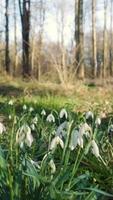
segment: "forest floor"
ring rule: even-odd
[[[52,199],[57,200],[70,200],[75,199],[86,200],[113,200],[113,115],[113,87],[111,83],[107,82],[106,83],[92,82],[88,80],[83,82],[79,81],[74,84],[69,84],[63,85],[47,82],[39,83],[35,80],[25,81],[18,79],[6,78],[4,77],[0,79],[0,169],[2,169],[0,175],[1,179],[0,180],[1,187],[0,194],[0,199],[23,199],[36,200],[38,195],[39,199],[48,200]],[[90,110],[91,112],[86,112]]]
[[[0,79],[0,101],[5,101],[3,100],[11,97],[12,98],[20,100],[18,101],[36,102],[43,107],[57,108],[66,107],[67,107],[74,111],[78,111],[83,112],[88,110],[92,110],[105,111],[109,113],[112,112],[113,104],[113,84],[110,82],[92,82],[88,80],[83,82],[79,81],[75,81],[77,83],[73,84],[62,85],[49,82],[44,83],[40,83],[35,80],[25,81],[23,81],[19,79],[13,79],[10,77],[4,78],[4,77]]]

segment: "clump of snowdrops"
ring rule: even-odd
[[[16,109],[16,103],[12,100],[8,101],[3,109],[7,109],[7,113],[3,122],[0,122],[0,199],[20,200],[25,199],[33,200],[37,199],[46,200],[54,199],[67,200],[77,199],[83,200],[102,199],[113,198],[113,156],[112,133],[112,129],[113,127],[111,118],[105,129],[102,128],[103,118],[99,114],[97,115],[91,111],[84,113],[72,113],[63,108],[60,111],[52,110],[48,112],[44,108],[37,112],[33,106],[24,104],[19,106],[21,107],[18,113]]]

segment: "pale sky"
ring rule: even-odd
[[[74,37],[74,10],[75,0],[50,0],[45,0],[46,2],[46,7],[47,7],[45,24],[44,31],[44,36],[46,40],[55,41],[53,42],[57,41],[58,37],[58,31],[60,36],[61,22],[61,17],[60,15],[63,7],[64,5],[64,18],[65,18],[64,22],[65,26],[64,31],[65,44],[69,43]],[[84,20],[85,22],[85,31],[91,31],[91,0],[85,0],[84,7],[85,13],[84,17],[85,16]],[[96,14],[97,24],[97,28],[101,27],[102,28],[104,23],[104,19],[103,4],[104,0],[101,0],[97,1],[97,9]],[[4,10],[4,0],[0,0],[0,30],[4,28],[4,24],[5,20],[4,15],[5,11]],[[11,0],[12,2],[10,5],[10,9],[9,13],[10,17],[10,39],[12,40],[14,36],[13,35],[13,10],[13,0]],[[19,21],[20,21],[18,9],[17,7],[17,17],[18,21],[17,26],[17,31],[18,39],[21,38],[21,27]],[[32,24],[33,29],[37,29],[38,31],[38,24],[36,19],[34,19],[33,21],[32,19],[33,26]],[[108,12],[107,23],[109,28],[109,25],[110,20],[109,16],[110,14],[109,9],[109,5],[108,7]],[[39,16],[37,14],[38,10],[35,12],[33,12],[34,17],[35,17]],[[35,0],[32,2],[36,1],[35,5],[36,3],[37,5],[37,0]],[[57,18],[58,24],[56,21]],[[109,0],[107,1],[110,2]],[[35,26],[34,24],[35,22]]]

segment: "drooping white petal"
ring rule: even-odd
[[[55,116],[54,118],[53,114],[49,114],[47,117],[46,121],[51,122],[55,122]]]
[[[77,130],[73,130],[71,134],[71,137],[69,147],[71,150],[74,150],[76,147],[78,143],[78,139],[79,133]]]
[[[38,117],[36,115],[32,120],[33,125],[34,124],[37,124],[38,120]]]
[[[68,124],[66,120],[64,123],[63,121],[62,125],[61,123],[56,132],[56,136],[58,136],[62,138],[62,136],[65,137],[66,135],[67,130],[68,126]]]
[[[31,106],[29,109],[30,112],[33,112],[34,110],[33,106],[32,108]]]
[[[31,132],[32,131],[26,133],[25,143],[27,144],[27,146],[31,147],[33,141],[33,137],[31,133]]]
[[[54,174],[56,171],[56,167],[54,162],[52,158],[49,163],[49,165],[51,169],[51,173]]]
[[[60,144],[61,148],[64,148],[64,144],[62,140],[59,136],[55,136],[52,140],[50,146],[50,150],[56,149],[57,145]]]
[[[46,111],[43,109],[41,113],[41,115],[45,116],[46,115]]]
[[[88,136],[88,133],[86,132],[91,132],[91,128],[87,123],[83,123],[85,124],[82,124],[79,130],[79,133],[82,137],[84,135]]]
[[[95,121],[96,126],[99,126],[101,124],[101,120],[98,116]]]
[[[63,140],[59,137],[58,136],[57,143],[58,145],[59,143],[62,149],[64,148],[64,144]]]
[[[24,103],[23,108],[23,110],[27,110],[27,107]]]
[[[12,116],[10,115],[8,117],[10,121],[12,118]]]
[[[92,153],[98,158],[100,156],[99,151],[99,149],[95,141],[96,140],[92,140],[91,142],[92,148]]]
[[[92,118],[93,120],[94,116],[93,112],[89,111],[87,112],[86,113],[86,119]]]
[[[83,148],[83,138],[79,136],[77,142],[80,147]]]
[[[33,141],[33,136],[32,136],[30,127],[26,124],[22,125],[18,130],[16,136],[16,143],[21,144],[22,143],[26,143],[28,147],[29,146],[30,147]]]
[[[0,134],[3,134],[1,133],[6,132],[6,129],[3,123],[0,122]]]
[[[63,108],[63,110],[62,108],[59,115],[60,117],[61,118],[65,117],[67,120],[68,115],[66,109]]]
[[[11,100],[7,103],[12,106],[14,104],[13,100]]]
[[[31,128],[34,132],[35,128],[35,125],[33,124],[31,124]]]

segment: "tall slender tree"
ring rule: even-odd
[[[13,6],[14,12],[14,64],[13,75],[15,76],[16,71],[17,59],[17,21],[16,8],[16,0],[14,0],[14,8]]]
[[[5,29],[5,45],[6,43],[5,50],[5,68],[7,73],[9,74],[10,72],[10,63],[9,48],[9,0],[5,0],[5,18],[6,22]]]
[[[107,12],[108,0],[104,0],[104,32],[103,36],[104,34],[103,39],[103,64],[102,75],[104,79],[106,77],[108,62],[107,47]]]
[[[18,0],[19,2],[19,7],[21,19],[22,31],[22,40],[23,56],[23,76],[25,77],[29,77],[31,74],[30,57],[29,59],[30,42],[29,38],[30,32],[30,4],[31,6],[30,2],[31,4],[30,0]]]
[[[109,45],[110,43],[109,48],[109,53],[110,57],[109,64],[109,73],[111,77],[113,74],[113,54],[112,56],[113,52],[113,0],[111,0],[110,5],[110,40],[108,41],[110,41]]]
[[[96,36],[96,13],[95,15],[96,7],[96,0],[92,0],[92,56],[93,54],[92,59],[92,65],[93,63],[92,70],[92,74],[93,78],[95,78],[97,74],[97,51]]]
[[[84,78],[84,57],[83,59],[84,55],[84,40],[83,25],[83,0],[75,0],[75,37],[76,47],[75,60],[75,64],[77,72],[77,77],[82,78]]]

